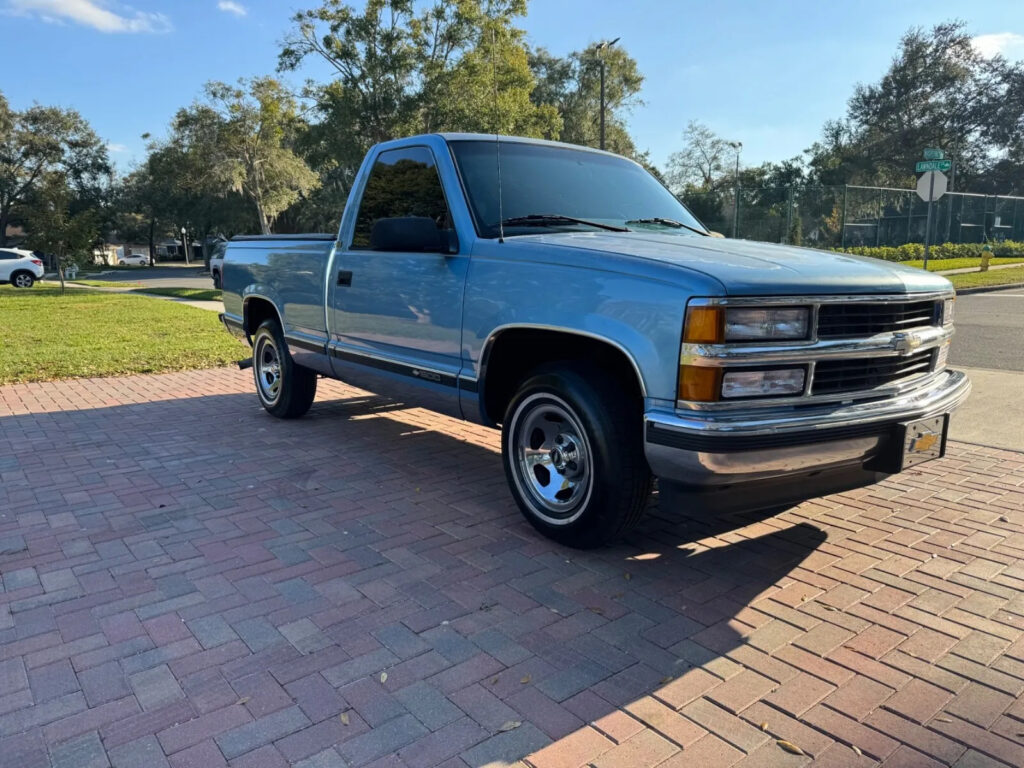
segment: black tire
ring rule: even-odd
[[[22,271],[13,273],[10,278],[11,285],[16,288],[29,288],[33,287],[35,280],[34,275],[29,272]]]
[[[301,417],[309,410],[315,397],[317,385],[317,374],[312,370],[296,364],[290,356],[279,323],[273,319],[268,319],[260,325],[253,337],[253,371],[256,390],[261,403],[267,412],[279,418],[288,419]]]
[[[212,276],[213,284],[215,289],[221,289],[222,285],[221,284],[221,277],[219,271],[213,271]]]
[[[502,429],[502,458],[510,490],[524,516],[541,534],[576,549],[601,546],[623,535],[642,518],[652,487],[652,475],[645,458],[642,435],[642,408],[637,398],[625,394],[620,383],[599,368],[589,365],[543,367],[527,378],[519,388],[507,408]]]

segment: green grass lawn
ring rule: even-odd
[[[975,272],[951,275],[947,276],[957,289],[973,287],[1007,285],[1024,283],[1024,266],[985,272]]]
[[[71,289],[62,297],[58,286],[38,286],[23,291],[0,285],[0,384],[84,377],[110,376],[192,369],[230,364],[246,356],[247,349],[224,330],[215,313],[176,303],[123,294]]]
[[[937,271],[964,268],[980,267],[982,259],[973,257],[966,257],[962,258],[940,259],[929,259],[928,271]],[[1024,263],[1024,259],[1017,257],[992,257],[989,265]],[[899,263],[920,268],[924,267],[923,260],[913,260]]]
[[[197,301],[219,301],[222,297],[221,289],[178,288],[180,287],[152,287],[146,288],[136,289],[132,292],[153,294]]]

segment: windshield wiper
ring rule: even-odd
[[[701,235],[708,236],[707,232],[701,230],[673,219],[661,217],[646,218],[630,220],[624,223],[631,224],[658,224],[675,228],[684,228]]]
[[[557,214],[531,214],[523,216],[519,216],[505,219],[500,223],[507,226],[525,225],[542,227],[547,226],[556,226],[560,224],[572,223],[589,226],[615,232],[629,232],[628,228]]]

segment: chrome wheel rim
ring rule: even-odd
[[[550,524],[565,525],[578,518],[591,494],[593,482],[593,459],[589,441],[579,420],[568,403],[553,395],[543,393],[530,396],[520,404],[512,418],[511,446],[514,452],[514,476],[519,490],[528,497],[536,514]]]
[[[21,288],[30,287],[32,283],[32,279],[25,275],[18,275],[15,279],[15,286]]]
[[[261,335],[257,341],[254,357],[254,369],[257,386],[260,396],[267,404],[274,404],[280,396],[281,388],[281,361],[279,352],[273,339],[266,335]]]

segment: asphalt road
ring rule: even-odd
[[[956,335],[953,341],[950,356],[951,365],[1020,372],[1024,372],[1024,288],[1011,289],[966,295],[957,299],[955,320]]]
[[[955,323],[957,331],[952,344],[950,362],[953,367],[967,371],[973,383],[973,391],[969,400],[953,417],[950,435],[953,439],[995,447],[1024,451],[1024,289],[1017,288],[966,295],[958,298]]]
[[[139,283],[146,287],[176,287],[209,289],[213,288],[213,282],[208,274],[199,275],[204,270],[203,266],[173,266],[162,265],[154,267],[141,267],[111,271],[95,278],[103,281]],[[79,277],[85,279],[86,275],[80,274]]]

